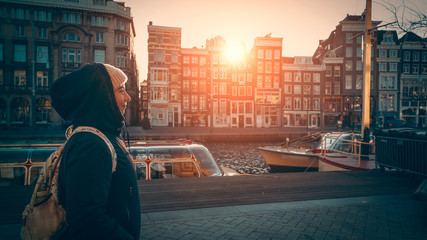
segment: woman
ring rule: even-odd
[[[135,173],[132,160],[120,136],[120,131],[124,124],[124,113],[130,98],[125,89],[125,84],[127,77],[121,70],[110,65],[96,63],[86,65],[73,73],[63,76],[54,82],[51,89],[52,105],[61,117],[72,122],[74,129],[80,126],[90,126],[98,129],[110,140],[117,154],[117,162],[116,171],[112,172],[113,161],[109,148],[101,138],[92,133],[82,132],[72,135],[65,146],[58,176],[58,193],[59,203],[64,207],[68,226],[59,239],[139,239],[140,231],[140,203]]]

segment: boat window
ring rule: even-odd
[[[222,175],[221,171],[215,161],[213,157],[210,153],[207,148],[201,145],[191,145],[193,146],[189,146],[189,147],[196,158],[200,163],[202,167],[202,172],[203,172],[205,176],[220,176]]]
[[[31,156],[31,161],[34,163],[39,163],[43,162],[43,164],[56,149],[40,148],[38,149],[32,149]]]
[[[29,150],[27,149],[0,149],[0,164],[9,163],[25,163],[27,159],[29,156]]]
[[[151,147],[148,149],[148,153],[152,161],[153,160],[163,160],[181,158],[191,158],[191,154],[188,150],[187,148],[179,147],[172,147],[168,146],[170,147]]]
[[[25,167],[2,167],[4,166],[0,167],[0,186],[4,186],[21,185],[25,185]]]

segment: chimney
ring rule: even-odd
[[[151,21],[149,21],[149,25],[151,26],[153,22]]]

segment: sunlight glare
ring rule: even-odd
[[[229,61],[234,62],[243,60],[243,59],[245,56],[245,50],[242,43],[234,42],[227,43],[226,48],[226,55],[229,60]]]

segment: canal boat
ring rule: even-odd
[[[290,172],[313,171],[326,171],[351,169],[352,163],[349,150],[343,148],[353,144],[357,145],[362,144],[360,140],[360,134],[348,132],[331,132],[320,134],[316,141],[311,141],[310,143],[298,141],[298,144],[287,146],[272,146],[260,147],[258,149],[271,169],[271,172]],[[364,157],[362,157],[361,167],[363,168],[369,163],[369,169],[372,163],[370,162],[364,163]],[[352,144],[343,141],[354,141]],[[344,167],[347,163],[350,167]],[[337,167],[341,165],[341,169]]]
[[[369,142],[362,141],[360,134],[342,134],[337,136],[325,136],[325,141],[330,143],[328,147],[324,147],[328,151],[321,151],[318,158],[319,171],[367,171],[376,168],[374,139],[371,135]]]
[[[143,179],[147,180],[163,178],[177,178],[200,177],[223,176],[229,176],[238,175],[238,173],[232,169],[218,165],[207,148],[200,144],[193,143],[187,140],[179,140],[177,141],[158,141],[136,142],[130,144],[129,151],[133,158],[136,172],[138,179]],[[6,145],[0,146],[0,186],[19,185],[34,185],[45,160],[61,145],[57,144],[35,144],[33,145]]]

